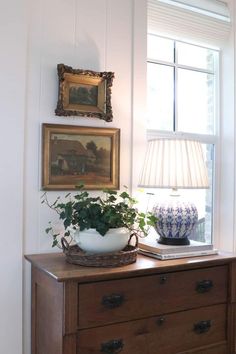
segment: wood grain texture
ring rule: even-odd
[[[236,278],[236,261],[234,262],[232,262],[230,268],[230,281],[231,279],[230,284],[230,301],[234,303],[235,301],[236,303],[236,280],[235,282]]]
[[[235,273],[236,256],[232,254],[206,257],[199,259],[193,258],[162,262],[139,256],[136,263],[128,266],[109,269],[74,266],[66,263],[63,254],[45,254],[26,257],[32,262],[32,354],[98,354],[107,351],[102,351],[103,346],[122,345],[122,354],[236,354],[236,329]],[[110,308],[102,304],[104,296],[111,296],[120,294],[124,297],[118,307]],[[200,293],[196,291],[196,284],[202,281],[211,281],[212,285],[206,292]],[[196,323],[198,330],[194,330]]]
[[[216,343],[218,344],[207,346],[202,347],[204,348],[198,348],[196,351],[196,349],[178,353],[176,354],[226,354],[230,353],[228,347],[229,346],[225,343]]]
[[[63,354],[76,354],[77,352],[77,335],[75,334],[71,334],[73,335],[66,335],[63,339]]]
[[[145,353],[166,354],[173,354],[213,343],[226,341],[225,325],[226,317],[226,305],[217,305],[209,307],[176,313],[172,314],[119,324],[79,331],[78,337],[79,345],[79,353],[88,354],[92,353],[97,354],[101,353],[101,348],[104,343],[108,343],[113,340],[122,340],[123,346],[122,354],[141,354]],[[207,319],[211,321],[211,327],[207,332],[198,334],[194,329],[195,324]],[[159,322],[161,318],[164,322]],[[92,342],[89,338],[93,338]]]
[[[62,354],[62,334],[63,312],[61,311],[63,304],[63,284],[55,282],[55,281],[37,269],[33,269],[32,286],[33,291],[32,294],[32,354]]]
[[[197,269],[198,268],[230,263],[231,260],[235,260],[236,254],[228,253],[221,253],[218,255],[179,259],[173,260],[161,261],[151,258],[139,255],[136,263],[122,267],[113,268],[85,267],[66,263],[64,255],[61,253],[51,253],[47,254],[43,254],[27,255],[24,257],[36,267],[47,273],[58,281],[66,281],[74,279],[83,282],[95,281],[98,280],[126,278],[135,276],[149,274],[147,275],[168,272],[175,270]]]
[[[90,327],[145,317],[160,313],[170,313],[176,311],[226,302],[227,296],[227,266],[218,266],[199,270],[165,273],[157,275],[137,277],[136,278],[110,281],[80,285],[79,290],[79,327],[82,328]],[[103,304],[103,298],[115,294],[124,298],[122,304],[114,308],[109,308]],[[199,293],[196,289],[198,283],[205,280],[211,280],[213,285],[211,289],[207,292]]]
[[[66,282],[64,288],[64,307],[63,311],[64,315],[64,334],[68,334],[75,333],[77,329],[78,319],[78,283],[74,281],[70,281],[72,282]]]

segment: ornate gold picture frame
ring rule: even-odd
[[[119,189],[119,158],[120,136],[120,129],[116,128],[100,128],[52,124],[43,124],[43,152],[42,175],[42,188],[45,190],[75,190],[77,185],[83,184],[85,189],[90,190],[99,190],[107,188],[112,189]]]
[[[57,116],[76,116],[93,117],[105,120],[107,122],[112,121],[111,90],[114,76],[114,72],[97,72],[89,70],[73,69],[72,67],[62,64],[58,64],[57,67],[59,82],[58,103],[55,112]]]

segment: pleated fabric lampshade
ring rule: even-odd
[[[160,188],[208,188],[209,184],[207,170],[201,145],[199,141],[180,139],[157,139],[149,141],[141,175],[139,183],[139,187]]]
[[[209,181],[201,143],[195,140],[159,138],[161,139],[150,140],[148,143],[146,154],[139,182],[139,187],[150,188],[169,188],[175,191],[171,195],[177,195],[177,189],[200,189],[209,187]],[[198,214],[196,206],[192,203],[183,202],[180,198],[173,197],[171,201],[156,205],[153,210],[158,219],[156,226],[156,230],[160,236],[159,242],[165,244],[184,245],[189,244],[188,238],[195,226],[198,219]]]

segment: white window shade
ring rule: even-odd
[[[178,39],[187,40],[192,40],[201,44],[213,45],[211,46],[221,47],[223,42],[228,39],[231,27],[229,8],[225,2],[214,0],[148,0],[148,33],[160,34]]]

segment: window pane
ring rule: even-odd
[[[205,134],[214,134],[214,128],[214,75],[182,69],[178,69],[178,105],[177,109],[178,113],[178,131]]]
[[[152,129],[167,130],[171,131],[173,128],[173,103],[174,83],[173,68],[167,66],[156,64],[148,63],[147,70],[147,77],[148,91],[147,95],[148,121],[148,129]]]
[[[172,40],[161,38],[154,35],[148,35],[148,39],[147,44],[148,42],[147,53],[148,59],[159,60],[163,61],[172,62],[174,61],[174,41]]]
[[[180,201],[191,202],[195,204],[197,208],[198,212],[198,222],[194,231],[189,238],[201,242],[212,243],[212,227],[213,189],[213,179],[214,157],[214,145],[210,144],[202,144],[204,154],[207,167],[210,187],[209,189],[183,189],[179,190],[180,197],[178,197]],[[168,189],[153,188],[144,190],[150,194],[146,194],[140,192],[138,199],[142,201],[143,205],[143,210],[152,210],[156,203],[163,202],[170,199],[170,190]]]
[[[208,70],[213,71],[214,69],[214,65],[215,51],[209,49],[196,46],[184,43],[178,42],[176,44],[177,48],[178,58],[177,60],[178,64],[191,66],[192,67]]]
[[[193,194],[194,199],[192,199],[197,207],[198,211],[198,223],[196,227],[195,232],[191,235],[190,239],[191,239],[203,242],[212,243],[212,211],[213,181],[214,156],[214,146],[210,144],[202,144],[205,157],[206,165],[207,165],[210,189],[189,191],[189,194]],[[186,190],[185,193],[188,193]]]

